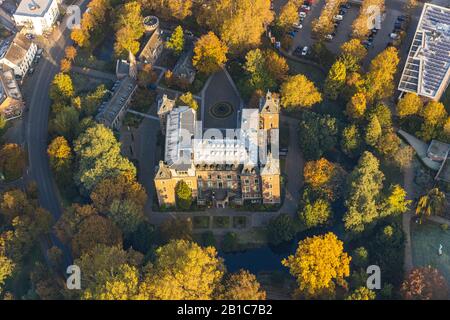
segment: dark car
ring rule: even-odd
[[[400,16],[398,16],[397,19],[398,21],[402,22],[406,20],[406,16],[402,15]]]
[[[352,6],[348,3],[344,3],[346,4],[342,4],[341,3],[340,8],[350,9],[351,7]]]

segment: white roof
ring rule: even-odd
[[[15,15],[21,15],[30,16],[41,17],[45,15],[53,1],[56,1],[54,0],[22,0],[17,8],[15,12]]]
[[[450,76],[450,9],[428,3],[425,3],[418,25],[398,88],[401,91],[411,92],[434,99],[439,98],[439,95],[446,89],[442,87],[448,84],[448,80]]]

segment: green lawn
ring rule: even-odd
[[[421,225],[413,223],[411,227],[412,240],[412,246],[413,262],[414,266],[425,266],[430,265],[440,270],[446,278],[450,285],[450,230],[444,231],[439,224],[431,222],[425,222]],[[438,256],[438,248],[441,243],[443,246],[443,252],[442,256]]]

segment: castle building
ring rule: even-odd
[[[241,118],[237,129],[211,129],[203,130],[201,122],[197,120],[196,111],[186,106],[174,107],[171,103],[169,110],[160,113],[160,118],[165,124],[165,152],[164,161],[160,161],[154,181],[158,199],[160,206],[176,206],[175,186],[182,180],[191,188],[193,197],[199,205],[212,205],[216,207],[225,207],[233,203],[239,205],[247,203],[280,204],[281,198],[279,148],[279,99],[269,92],[261,99],[259,109],[245,108],[241,110]],[[161,99],[161,106],[165,105]]]

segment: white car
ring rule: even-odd
[[[299,12],[299,17],[304,18],[306,17],[306,13],[304,12]]]
[[[305,46],[302,51],[301,54],[302,56],[306,56],[308,54],[309,48],[306,46]]]
[[[308,5],[304,5],[306,4],[303,5],[300,7],[306,10],[306,11],[310,11],[311,9],[312,8]]]
[[[390,36],[391,39],[395,40],[399,38],[399,34],[395,33],[391,33]]]
[[[336,21],[342,21],[343,20],[343,16],[341,15],[336,15],[332,18]]]
[[[334,38],[332,34],[327,34],[325,37],[325,39],[329,41],[333,40],[333,38]]]
[[[293,27],[294,29],[299,30],[303,28],[303,25],[299,22],[295,23],[294,22]]]

